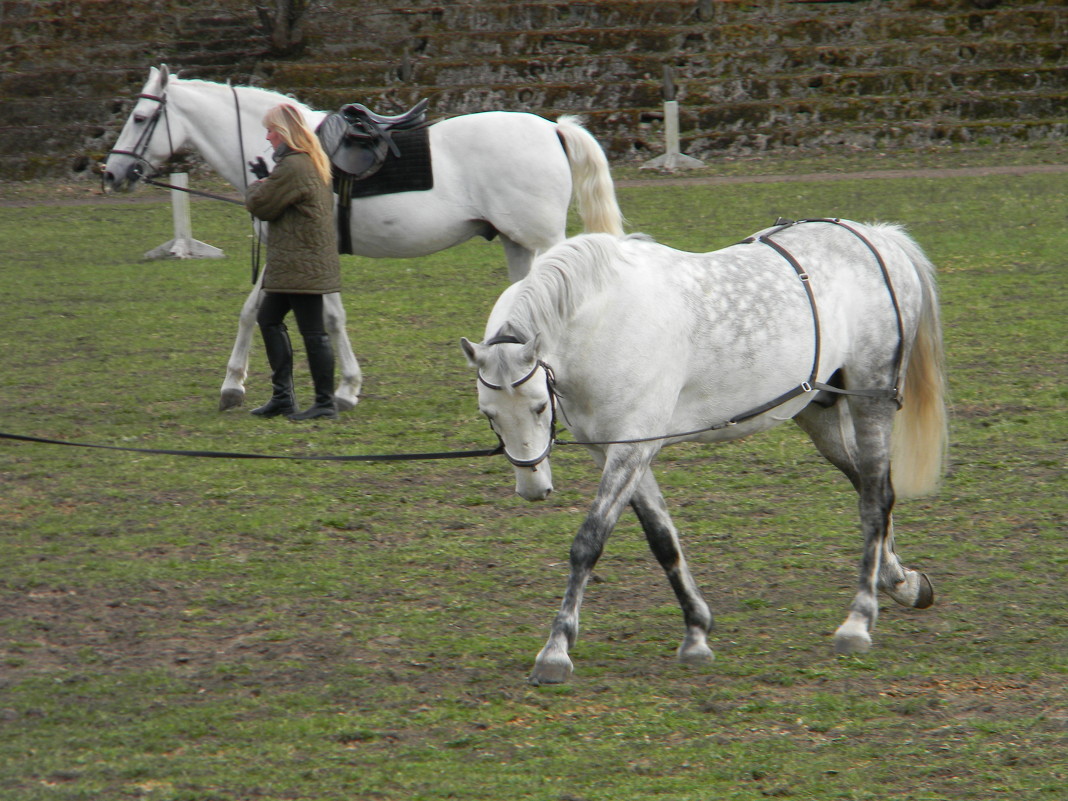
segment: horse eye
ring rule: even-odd
[[[539,416],[545,412],[547,408],[547,403],[541,403],[535,410],[535,416]]]
[[[133,119],[136,124],[143,124],[147,117],[140,115],[135,115]]]

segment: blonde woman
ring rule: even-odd
[[[337,417],[334,401],[334,354],[323,320],[323,295],[340,291],[340,268],[335,228],[329,159],[297,108],[285,102],[269,110],[263,120],[268,141],[274,148],[275,167],[266,178],[250,185],[245,206],[256,217],[268,223],[267,257],[262,286],[265,293],[257,317],[272,373],[272,399],[250,413],[266,418],[282,415],[294,420]],[[315,394],[315,404],[299,413],[293,387],[293,353],[284,318],[292,310],[305,346]]]

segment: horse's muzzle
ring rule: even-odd
[[[113,171],[105,168],[101,174],[102,189],[106,194],[110,191],[130,191],[145,175],[145,166],[142,161],[134,160],[126,169],[124,174],[121,169]]]
[[[515,492],[526,501],[537,501],[544,500],[553,492],[552,473],[548,459],[540,462],[536,468],[526,467],[515,467],[515,477],[516,481]]]

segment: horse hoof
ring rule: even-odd
[[[528,680],[531,685],[535,686],[567,683],[573,672],[573,665],[570,659],[564,655],[563,660],[538,660],[531,675]]]
[[[685,665],[696,666],[706,665],[712,663],[715,658],[713,651],[708,647],[706,643],[690,643],[684,642],[682,646],[678,649],[677,657],[680,663]]]
[[[236,389],[227,389],[222,391],[219,402],[219,411],[226,411],[231,409],[240,407],[244,404],[245,396],[244,391]]]
[[[843,655],[859,654],[866,653],[870,650],[872,643],[870,635],[865,631],[861,631],[854,629],[845,630],[845,624],[836,633],[834,639],[834,650],[836,654]]]
[[[355,408],[358,402],[358,397],[343,397],[335,394],[334,398],[335,406],[338,412],[344,412],[349,411]]]
[[[933,586],[927,576],[923,572],[909,570],[905,579],[887,591],[890,597],[897,603],[902,606],[920,609],[925,609],[931,606],[934,600]]]
[[[934,601],[934,594],[933,587],[927,575],[923,573],[919,573],[920,581],[919,593],[916,599],[913,603],[913,607],[919,609],[925,609],[931,606]]]

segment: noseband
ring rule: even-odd
[[[500,442],[500,450],[508,461],[515,467],[528,467],[535,472],[538,465],[549,457],[556,439],[556,401],[555,378],[551,367],[539,358],[527,374],[507,386],[517,388],[531,379],[540,368],[544,370],[551,412],[550,434],[547,445],[541,454],[532,459],[517,459],[507,451],[503,439],[490,422],[491,427]],[[485,342],[486,346],[506,343],[515,344],[525,344],[516,337],[508,335],[498,335]],[[504,390],[504,385],[495,384],[487,380],[479,370],[478,379],[481,384],[489,389],[496,391]]]
[[[155,95],[140,93],[136,98],[151,100],[158,104],[156,111],[148,121],[132,150],[112,149],[111,154],[131,156],[136,161],[130,167],[127,173],[127,180],[133,183],[145,175],[145,166],[155,174],[155,169],[145,157],[149,145],[161,118],[166,118],[166,94]],[[166,127],[169,146],[172,156],[174,152],[173,140],[168,118]]]

